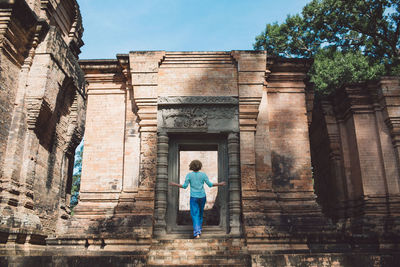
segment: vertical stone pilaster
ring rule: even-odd
[[[395,151],[397,163],[397,168],[400,175],[400,111],[400,81],[398,77],[383,77],[380,82],[380,86],[379,91],[380,101],[384,108],[384,119],[386,124],[389,129],[392,141],[393,146]]]
[[[242,181],[243,191],[255,191],[257,182],[256,181],[256,172],[255,165],[256,161],[255,156],[255,135],[257,123],[258,107],[260,100],[258,99],[239,99],[239,111],[240,133],[240,149],[241,153],[240,157],[241,167]]]
[[[140,132],[157,132],[157,94],[159,64],[165,53],[164,51],[154,51],[152,52],[131,52],[129,55],[129,60],[134,100],[135,104],[138,109]]]
[[[256,51],[252,52],[246,51],[232,51],[232,55],[238,63],[239,116],[240,132],[240,151],[241,177],[242,189],[244,195],[257,191],[256,158],[256,135],[260,105],[265,84],[266,55],[265,51]]]
[[[337,201],[342,202],[347,198],[346,186],[345,179],[343,172],[343,167],[342,150],[340,140],[340,130],[333,113],[332,106],[327,103],[323,103],[322,108],[324,112],[325,117],[327,126],[327,131],[330,148],[329,159],[331,163],[331,173],[335,178],[335,190],[337,193]]]
[[[87,92],[88,97],[87,108],[87,115],[89,119],[86,121],[85,140],[83,156],[80,195],[80,201],[74,210],[76,215],[81,216],[95,216],[107,214],[114,214],[114,207],[117,205],[119,197],[123,187],[124,171],[124,158],[125,120],[127,96],[126,83],[126,79],[121,71],[120,63],[116,60],[106,60],[93,63],[89,61],[80,61],[81,67],[86,73],[85,78],[88,83]]]
[[[129,54],[129,65],[133,91],[133,102],[137,110],[140,138],[140,146],[139,183],[138,194],[136,197],[137,205],[147,209],[154,201],[154,187],[156,178],[157,146],[157,99],[158,77],[159,65],[164,56],[165,51],[152,51],[150,52],[136,51]]]
[[[338,92],[335,100],[337,116],[345,121],[349,122],[349,130],[354,136],[354,144],[356,149],[349,151],[350,156],[353,160],[351,163],[352,174],[350,177],[355,185],[358,181],[357,180],[361,181],[360,185],[362,190],[363,197],[370,196],[382,196],[386,194],[386,189],[385,174],[382,159],[382,150],[380,141],[376,127],[376,115],[374,110],[372,98],[368,92],[367,84],[356,84],[347,86]]]
[[[1,52],[7,54],[15,66],[21,68],[17,80],[16,93],[14,103],[14,109],[11,117],[10,130],[7,140],[7,145],[4,154],[4,166],[0,159],[0,167],[3,167],[0,172],[1,187],[0,206],[0,213],[5,215],[0,217],[0,224],[7,227],[19,228],[30,231],[34,231],[43,230],[41,221],[35,211],[33,183],[34,179],[34,169],[36,162],[37,147],[39,140],[35,139],[35,135],[34,131],[36,120],[34,120],[33,127],[29,125],[30,110],[29,101],[27,101],[27,88],[29,77],[33,62],[35,58],[36,49],[40,42],[39,36],[45,34],[48,29],[48,25],[39,23],[33,20],[32,14],[27,10],[23,10],[14,11],[28,20],[32,19],[32,30],[34,34],[32,39],[28,38],[22,38],[27,42],[23,46],[25,51],[19,51],[13,47],[12,40],[18,40],[20,36],[10,36],[14,24],[11,11],[16,7],[10,2],[9,13],[2,9],[0,16],[3,26],[0,32],[0,39],[4,39],[0,45]],[[38,105],[38,109],[34,111],[36,118],[39,114],[40,109],[43,105]],[[10,68],[1,66],[2,69],[8,70]],[[26,32],[18,31],[22,34],[27,34]],[[26,52],[28,57],[24,58]],[[27,119],[28,125],[25,124]]]
[[[155,216],[154,231],[154,235],[158,236],[162,235],[166,233],[166,218],[165,218],[167,206],[168,177],[168,143],[169,139],[167,134],[163,132],[158,133],[157,150],[157,174],[156,181],[155,204]]]
[[[240,151],[239,138],[237,133],[230,133],[228,136],[228,147],[229,181],[229,219],[230,233],[233,235],[240,235],[241,231],[240,226],[240,216],[241,212],[240,197],[240,163],[239,159],[240,155]]]
[[[314,181],[315,190],[319,197],[321,204],[325,207],[328,213],[339,214],[343,214],[343,208],[347,205],[348,193],[346,179],[344,174],[343,153],[340,126],[334,112],[332,102],[326,100],[316,104],[316,111],[314,111],[314,117],[309,129],[311,141],[311,154],[313,165],[313,175],[318,178]]]
[[[271,134],[269,128],[269,120],[268,99],[268,95],[265,87],[264,89],[261,101],[259,108],[259,113],[257,119],[257,123],[255,135],[255,146],[256,182],[256,186],[258,191],[272,191],[272,177],[271,146]]]

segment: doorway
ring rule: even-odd
[[[170,136],[168,163],[168,179],[173,182],[183,184],[187,173],[189,173],[189,165],[192,160],[197,159],[201,161],[203,165],[201,171],[206,173],[212,183],[227,181],[228,173],[227,137],[223,135],[203,134],[198,135],[174,135]],[[228,207],[228,186],[208,188],[205,184],[204,186],[207,196],[207,200],[204,215],[203,230],[204,234],[211,233],[226,233],[227,229]],[[192,233],[192,223],[190,215],[189,201],[190,197],[190,185],[186,190],[175,187],[168,187],[167,224],[167,233]]]

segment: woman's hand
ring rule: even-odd
[[[182,188],[182,185],[180,184],[175,183],[171,182],[167,183],[171,186],[174,186]]]
[[[226,184],[226,182],[225,181],[218,183],[214,183],[213,186],[225,186]]]

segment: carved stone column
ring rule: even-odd
[[[256,136],[260,103],[262,98],[265,81],[266,54],[265,51],[232,51],[233,58],[237,61],[238,67],[239,112],[240,134],[240,149],[241,153],[240,157],[241,171],[241,180],[243,192],[243,195],[251,195],[257,191],[256,170]]]
[[[230,133],[228,136],[228,149],[229,171],[229,219],[230,233],[233,235],[240,235],[241,231],[240,226],[240,216],[241,212],[240,201],[240,165],[239,156],[240,150],[238,133]]]
[[[164,132],[158,133],[157,152],[157,174],[156,181],[155,204],[155,214],[154,235],[158,236],[162,235],[166,233],[166,222],[165,217],[167,205],[168,176],[168,135]]]
[[[398,115],[400,112],[400,107],[399,103],[400,97],[400,81],[398,77],[383,77],[379,85],[381,87],[379,91],[380,101],[384,109],[385,122],[388,127],[389,128],[392,140],[392,143],[396,153],[396,157],[399,167],[400,165],[400,116]]]

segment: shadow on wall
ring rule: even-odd
[[[291,102],[294,107],[300,107],[293,109],[272,105],[268,123],[269,138],[268,142],[271,149],[270,153],[271,157],[271,169],[272,175],[265,173],[257,173],[257,177],[268,180],[271,179],[270,183],[273,190],[278,192],[283,191],[295,190],[302,191],[310,191],[312,180],[311,164],[308,153],[309,149],[307,125],[306,116],[300,118],[298,114],[304,114],[303,109],[304,104],[293,102],[296,101],[301,101],[296,98]],[[270,99],[273,103],[281,101],[278,94]],[[265,160],[265,156],[263,155],[262,159]]]
[[[338,187],[334,175],[334,171],[332,168],[332,160],[331,156],[335,155],[332,150],[328,133],[328,126],[325,118],[326,112],[322,108],[321,103],[315,103],[312,115],[312,122],[310,128],[310,135],[311,157],[315,182],[314,186],[317,197],[317,201],[322,207],[323,213],[332,218],[336,217],[337,209],[340,199],[340,192],[344,190]],[[333,114],[328,114],[329,116]]]
[[[44,214],[49,217],[57,215],[59,211],[58,207],[65,199],[69,187],[68,184],[72,177],[68,177],[73,174],[69,170],[74,157],[73,144],[66,144],[71,140],[66,140],[60,137],[65,136],[69,139],[68,127],[70,120],[69,115],[71,111],[71,107],[74,103],[76,91],[68,77],[64,81],[57,94],[53,112],[47,109],[41,109],[35,130],[36,135],[39,140],[39,146],[33,149],[38,149],[36,156],[39,164],[35,164],[33,174],[35,192],[41,192],[45,191],[42,196],[35,199],[36,206],[40,214]]]
[[[71,107],[74,101],[75,95],[75,91],[70,80],[69,79],[65,79],[57,95],[54,110],[53,112],[47,109],[41,109],[39,115],[35,132],[38,137],[40,145],[48,152],[47,167],[48,165],[45,186],[49,192],[52,187],[55,171],[55,165],[57,161],[56,148],[62,144],[58,144],[57,131],[56,127],[65,127],[65,125],[60,125],[60,121],[68,116]]]
[[[272,176],[272,186],[274,190],[294,189],[294,184],[290,181],[296,180],[300,180],[298,173],[294,169],[293,164],[294,166],[294,160],[289,156],[280,155],[274,151],[272,151],[271,155],[272,171],[273,175]]]
[[[99,219],[95,221],[92,221],[86,233],[84,234],[94,234],[106,237],[106,236],[116,238],[137,238],[147,234],[142,231],[147,231],[142,228],[148,228],[148,233],[149,237],[152,233],[153,217],[152,215],[140,215],[136,214],[136,215],[113,216],[111,217]],[[138,229],[142,232],[137,233],[133,230]]]
[[[169,63],[165,68],[162,62],[159,71],[158,86],[159,84],[159,94],[163,96],[237,96],[238,92],[237,77],[237,63],[228,53],[223,55],[226,59],[222,60],[223,64],[217,62],[222,59],[217,57],[213,60],[216,63],[209,63],[205,66],[199,63],[195,56],[189,54],[180,58],[183,63],[187,64],[187,68],[175,67],[181,65],[178,60],[176,65]],[[168,56],[167,54],[163,62],[168,62]],[[160,91],[165,87],[167,91]],[[190,58],[190,62],[186,60]],[[208,56],[213,57],[213,55]]]

